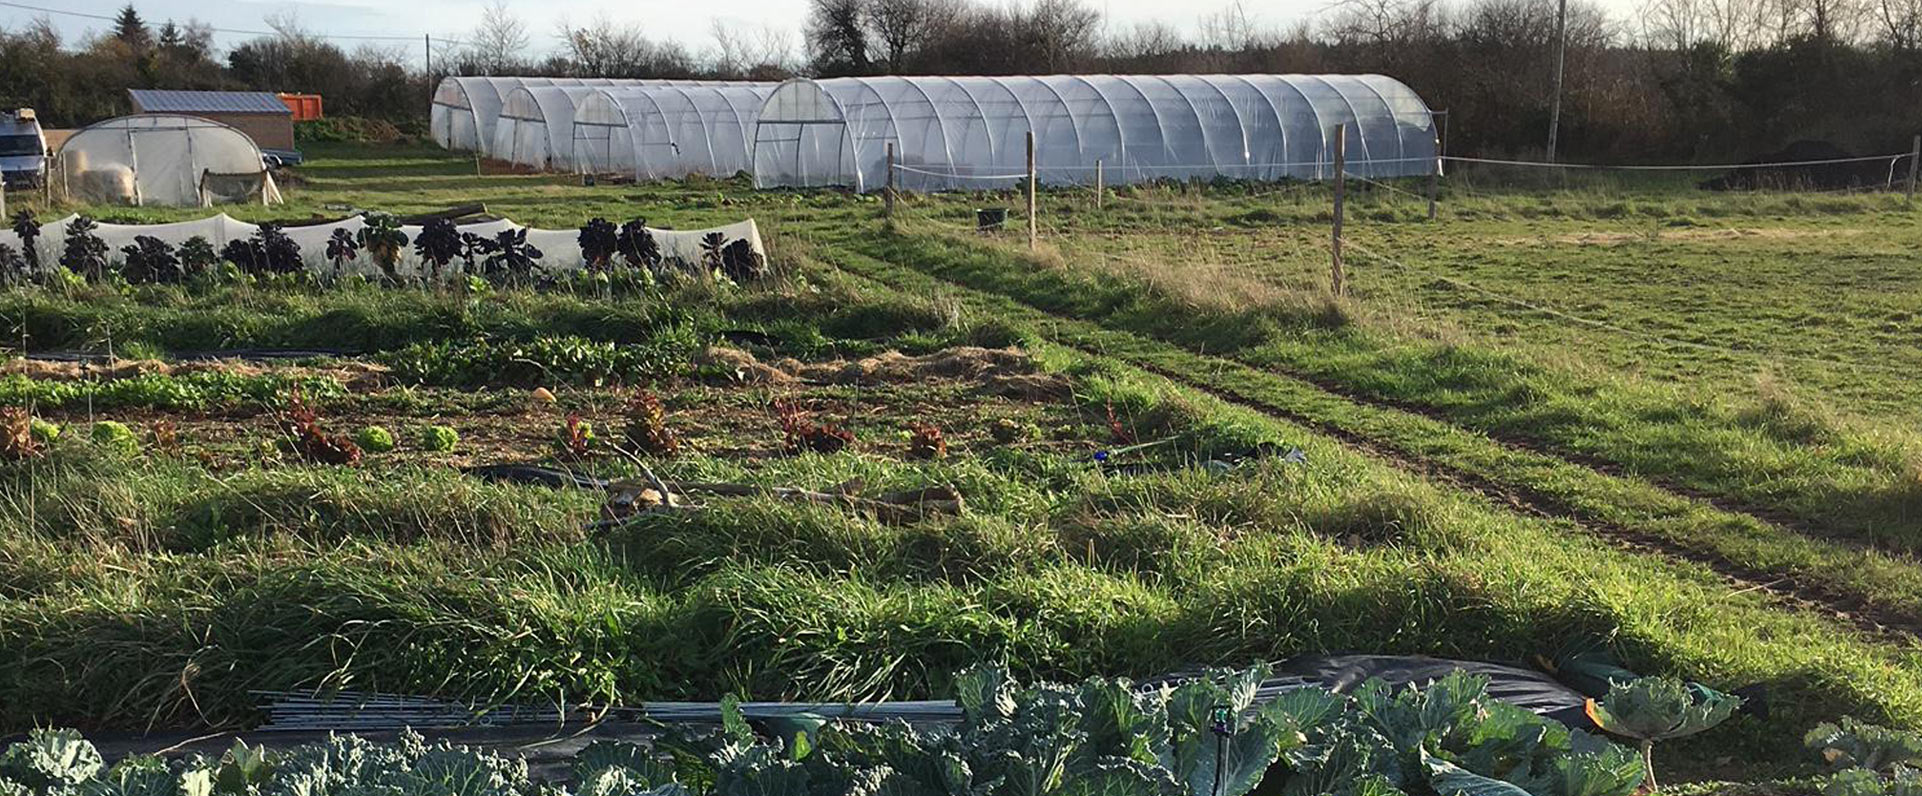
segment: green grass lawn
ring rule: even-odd
[[[555,405],[484,373],[438,384],[313,390],[318,407],[342,427],[451,425],[465,442],[452,454],[402,449],[351,469],[301,464],[273,446],[271,379],[82,390],[37,375],[0,375],[0,405],[27,405],[77,431],[102,418],[177,424],[187,450],[126,458],[74,440],[0,471],[0,725],[185,726],[245,721],[254,688],[344,687],[496,698],[865,698],[934,695],[967,663],[1001,659],[1025,677],[1136,674],[1321,651],[1424,653],[1523,662],[1575,648],[1609,648],[1633,668],[1725,685],[1770,681],[1778,713],[1673,749],[1693,776],[1806,771],[1801,732],[1840,713],[1922,728],[1922,680],[1909,631],[1922,627],[1922,465],[1907,369],[1916,364],[1921,295],[1904,251],[1922,241],[1912,211],[1892,196],[1712,195],[1672,182],[1588,182],[1549,189],[1467,178],[1445,184],[1438,222],[1418,198],[1386,188],[1358,189],[1349,215],[1351,296],[1326,296],[1328,193],[1323,186],[1146,187],[1042,194],[1042,251],[969,231],[975,207],[1020,205],[1003,192],[906,198],[890,231],[873,196],[751,191],[742,180],[585,187],[575,177],[482,174],[471,160],[426,149],[313,146],[284,207],[227,207],[239,219],[337,217],[361,208],[412,213],[472,202],[527,225],[567,229],[594,215],[682,228],[758,219],[780,279],[736,289],[694,283],[610,296],[231,285],[214,288],[21,288],[0,295],[0,334],[38,349],[106,350],[150,356],[229,347],[344,348],[367,356],[302,364],[301,378],[341,379],[342,366],[393,362],[412,347],[562,336],[677,354],[748,331],[773,337],[756,355],[814,362],[970,344],[1026,348],[1046,389],[1011,398],[966,380],[753,384],[712,365],[658,385],[689,450],[649,465],[666,478],[882,490],[951,482],[968,497],[968,515],[899,525],[766,499],[724,501],[699,513],[592,531],[599,501],[580,492],[480,483],[453,466],[551,458],[567,412],[613,434],[628,390],[557,381]],[[1111,440],[1108,409],[1141,438],[1173,437],[1164,459],[1263,441],[1302,446],[1307,465],[1266,464],[1223,478],[1186,470],[1104,477],[1088,459]],[[770,401],[797,399],[858,433],[853,453],[783,456]],[[947,460],[914,461],[904,438],[924,419],[953,437]],[[102,221],[178,221],[206,211],[90,208]],[[637,463],[608,449],[584,466],[612,476],[638,475]],[[1025,430],[1012,442],[995,437],[1001,419]]]

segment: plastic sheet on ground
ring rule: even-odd
[[[141,236],[150,236],[176,247],[192,237],[203,237],[217,252],[230,241],[250,238],[259,226],[219,214],[194,221],[139,225],[98,223],[95,234],[107,244],[116,262],[122,249]],[[756,221],[749,219],[731,224],[698,230],[648,229],[658,244],[665,263],[689,269],[702,262],[702,237],[719,231],[728,242],[745,238],[756,253],[766,254]],[[283,228],[283,232],[299,246],[302,260],[311,272],[332,274],[333,264],[326,259],[327,242],[337,228],[356,234],[366,223],[359,216],[335,222]],[[527,228],[527,243],[539,249],[543,256],[537,260],[541,269],[555,273],[584,269],[578,242],[578,231]],[[58,262],[68,225],[79,216],[71,215],[44,223],[36,245],[42,264]],[[411,245],[423,228],[407,224],[401,228],[409,240],[396,269],[401,276],[420,276],[426,269]],[[490,238],[504,231],[525,228],[507,219],[459,226],[459,231]],[[380,268],[364,250],[342,268],[343,275],[380,276]],[[19,251],[19,238],[10,230],[0,230],[0,242]]]

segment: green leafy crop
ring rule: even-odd
[[[459,435],[454,429],[441,425],[435,425],[422,428],[418,437],[418,446],[423,450],[434,452],[446,452],[451,451],[458,445]]]
[[[1589,714],[1598,726],[1610,733],[1639,741],[1642,752],[1645,776],[1651,787],[1655,787],[1652,750],[1654,741],[1682,738],[1711,729],[1731,717],[1742,703],[1741,697],[1711,692],[1699,693],[1680,680],[1658,677],[1648,677],[1625,682],[1612,682],[1609,694],[1602,700],[1589,702]]]
[[[355,435],[355,442],[364,450],[374,453],[383,453],[393,451],[396,445],[394,437],[387,429],[377,426],[369,426],[360,429]]]
[[[118,421],[103,420],[93,423],[90,432],[90,439],[100,447],[123,455],[130,456],[138,454],[140,447],[139,440],[131,428]]]

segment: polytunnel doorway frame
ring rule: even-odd
[[[866,193],[858,164],[833,179],[817,183],[810,180],[802,167],[804,160],[801,151],[804,128],[819,126],[840,127],[840,133],[834,136],[837,146],[835,153],[836,171],[841,171],[841,165],[852,163],[849,157],[850,139],[846,119],[834,119],[790,120],[774,121],[757,120],[751,167],[756,178],[756,188],[783,187],[807,188],[839,186],[851,186],[856,193]],[[791,149],[795,168],[792,172],[801,177],[799,185],[764,186],[760,184],[760,148],[765,143],[793,143]],[[762,139],[761,128],[772,125],[797,127],[796,135],[792,138]]]

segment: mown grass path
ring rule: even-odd
[[[1908,561],[1869,550],[1837,546],[1808,538],[1753,515],[1721,508],[1632,476],[1609,473],[1553,455],[1508,444],[1429,416],[1334,393],[1308,382],[1044,310],[972,283],[945,279],[936,268],[910,268],[856,253],[833,255],[836,265],[903,291],[956,293],[974,310],[1028,323],[1038,335],[1082,350],[1113,357],[1248,406],[1325,431],[1422,475],[1441,477],[1504,505],[1557,520],[1626,545],[1704,564],[1744,589],[1769,592],[1842,622],[1911,643],[1922,630],[1922,569]]]

